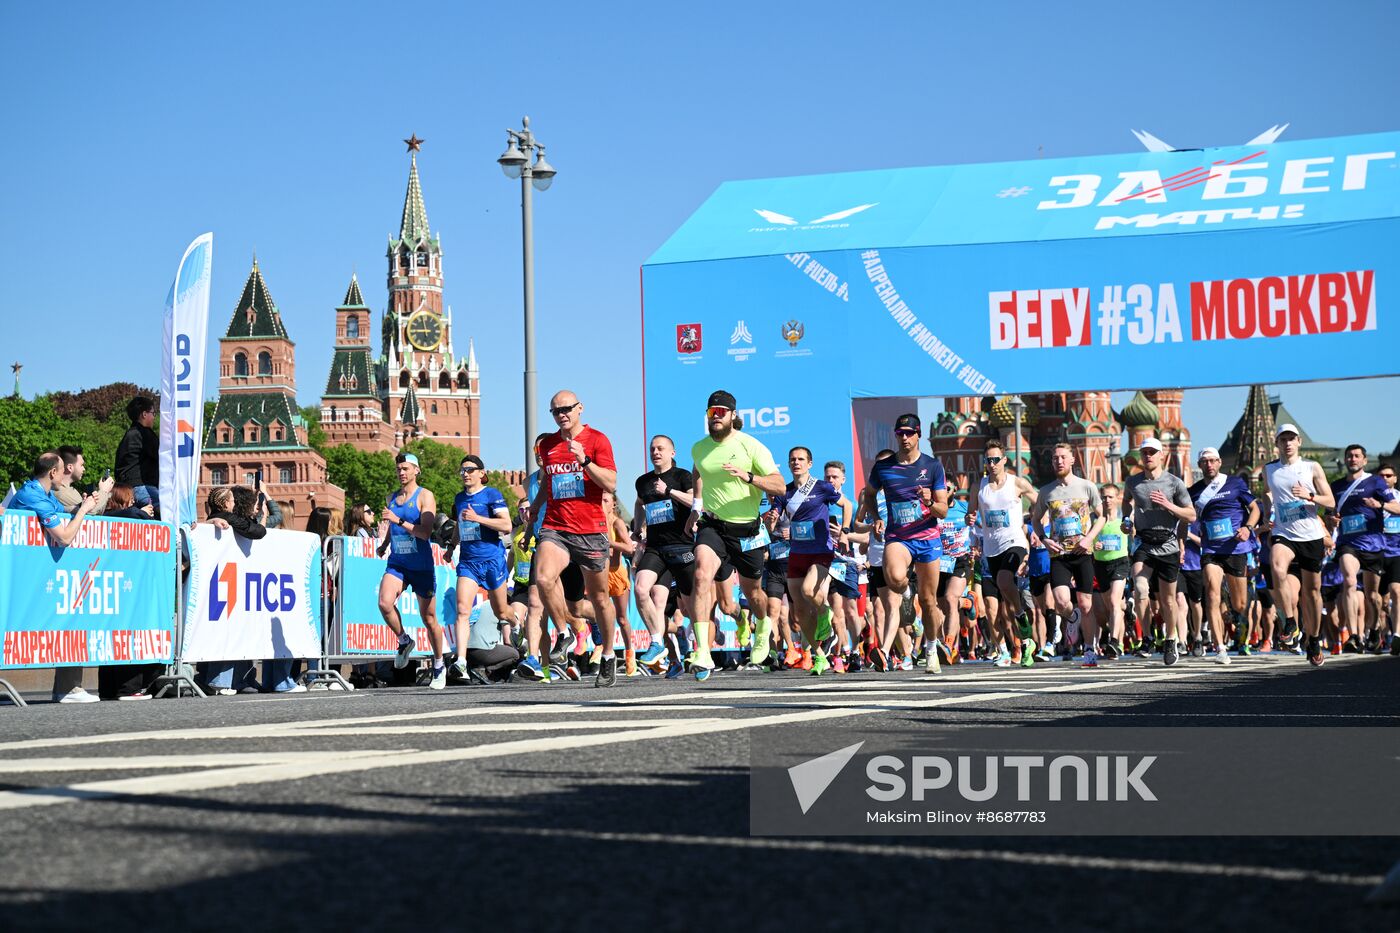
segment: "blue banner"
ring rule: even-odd
[[[341,536],[339,540],[343,551],[340,583],[336,590],[339,600],[339,637],[331,649],[331,655],[391,656],[397,651],[397,638],[385,622],[378,606],[379,587],[387,568],[387,560],[375,556],[375,539]],[[441,549],[434,545],[437,620],[444,627],[447,653],[455,651],[456,643],[457,595],[455,566],[445,563]],[[418,598],[413,590],[405,588],[396,603],[404,628],[415,641],[414,657],[432,657],[432,652],[427,629],[422,620]],[[484,597],[479,593],[470,618],[474,624],[480,615]]]
[[[46,667],[162,662],[173,660],[175,616],[175,563],[169,524],[111,518],[85,518],[76,540],[67,547],[52,547],[37,518],[30,511],[8,510],[0,518],[0,668]]]
[[[850,399],[1126,389],[1160,385],[1198,387],[1395,375],[1394,312],[1383,303],[1400,274],[1400,132],[1253,147],[884,171],[730,183],[721,187],[648,262],[643,271],[646,431],[675,436],[681,461],[703,430],[702,410],[709,391],[722,387],[737,395],[749,431],[765,441],[780,462],[791,444],[811,447],[816,461],[852,456]]]

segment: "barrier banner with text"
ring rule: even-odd
[[[387,568],[387,561],[375,555],[376,539],[342,536],[343,557],[339,589],[338,636],[333,640],[332,655],[392,656],[397,650],[397,638],[384,621],[378,606],[380,584]],[[433,544],[436,591],[436,615],[439,623],[445,627],[446,652],[455,651],[456,595],[456,567],[445,562],[444,552]],[[396,603],[400,618],[406,630],[415,641],[414,657],[430,657],[432,652],[427,629],[423,622],[418,598],[412,589],[405,587]],[[482,598],[480,593],[473,611],[473,623],[479,614]]]
[[[170,526],[161,523],[111,518],[85,518],[76,540],[69,547],[52,547],[37,518],[29,511],[11,510],[0,516],[0,668],[83,666],[172,661],[175,620],[175,565]]]
[[[321,605],[322,580],[320,538],[312,533],[277,529],[269,531],[264,538],[253,541],[205,523],[195,526],[188,536],[191,568],[186,584],[185,621],[182,657],[184,661],[245,660],[284,658],[315,658],[321,656]]]

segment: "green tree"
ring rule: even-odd
[[[324,454],[327,444],[327,437],[321,426],[319,407],[313,406],[300,407],[299,413],[307,423],[307,442],[310,447]]]
[[[128,402],[137,395],[144,395],[159,400],[157,390],[142,387],[130,382],[118,382],[76,392],[59,391],[51,393],[49,397],[59,417],[66,420],[88,416],[100,423],[115,421],[124,431],[129,423],[125,409]]]
[[[360,451],[348,444],[342,444],[322,451],[327,463],[328,479],[345,490],[347,504],[368,503],[377,509],[382,506],[386,498],[398,485],[393,455],[384,451],[372,453]]]
[[[48,398],[42,396],[32,401],[12,396],[0,399],[0,469],[4,469],[5,481],[19,484],[29,478],[35,461],[39,454],[62,444],[62,423]]]

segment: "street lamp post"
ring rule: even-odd
[[[525,455],[524,468],[527,475],[533,467],[533,445],[536,434],[536,408],[537,404],[534,333],[532,188],[544,191],[550,186],[557,171],[546,161],[544,144],[540,143],[530,129],[530,119],[525,116],[520,131],[507,129],[508,141],[507,150],[496,160],[507,177],[521,179],[523,274]]]
[[[1006,402],[1013,412],[1015,437],[1014,442],[1014,455],[1016,466],[1016,475],[1020,476],[1021,464],[1020,458],[1021,450],[1021,437],[1022,415],[1027,403],[1018,395],[1014,395]]]
[[[1120,481],[1119,476],[1119,464],[1122,458],[1119,449],[1119,437],[1114,437],[1110,439],[1107,457],[1110,473],[1109,482],[1117,484]]]

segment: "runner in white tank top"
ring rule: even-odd
[[[999,440],[987,441],[984,458],[985,478],[973,488],[969,503],[968,522],[976,525],[980,533],[988,570],[999,596],[998,619],[990,619],[994,632],[1004,638],[1000,660],[1010,664],[1009,648],[1013,638],[1020,638],[1025,645],[1034,642],[1031,619],[1023,610],[1017,582],[1017,573],[1030,548],[1024,529],[1023,496],[1035,503],[1037,490],[1022,477],[1008,474],[1005,452]]]
[[[1321,569],[1325,531],[1318,513],[1318,506],[1335,507],[1335,498],[1320,465],[1300,458],[1300,434],[1293,424],[1282,424],[1277,430],[1275,442],[1280,458],[1264,467],[1272,519],[1270,559],[1275,602],[1284,617],[1285,632],[1290,629],[1295,618],[1301,626],[1309,662],[1315,667],[1322,665],[1324,657],[1319,636],[1322,616]],[[1287,585],[1289,568],[1296,564],[1299,570],[1300,584],[1295,601]]]

